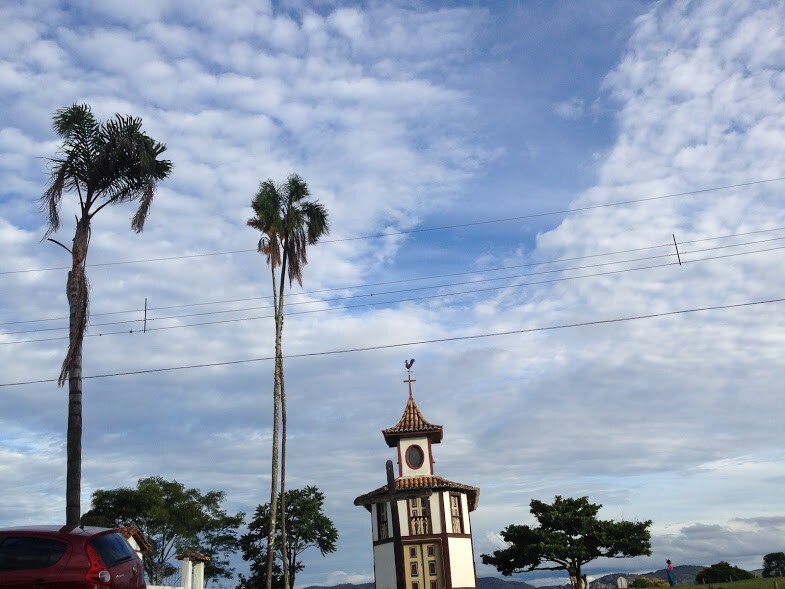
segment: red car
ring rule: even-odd
[[[94,527],[31,526],[33,527],[0,528],[0,589],[38,589],[101,589],[105,588],[128,589],[146,589],[142,561],[134,550],[117,530]]]

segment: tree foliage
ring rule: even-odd
[[[762,577],[774,577],[785,576],[785,552],[777,552],[766,554],[763,559],[763,566]]]
[[[300,557],[307,548],[317,548],[323,556],[335,551],[338,533],[332,522],[323,512],[324,496],[315,486],[309,486],[302,489],[286,491],[286,528],[289,540],[286,546],[290,572],[288,580],[290,589],[294,587],[296,574],[305,568]],[[264,579],[267,562],[267,540],[269,535],[270,503],[257,506],[253,519],[249,524],[249,531],[241,539],[243,559],[251,563],[251,576],[247,578],[241,577],[240,588],[259,587]],[[281,568],[282,556],[281,530],[278,528],[274,545],[273,578],[273,588],[281,589],[285,587]],[[278,502],[279,509],[285,502]]]
[[[247,220],[247,225],[261,232],[262,236],[258,243],[258,251],[264,255],[271,270],[275,327],[275,356],[273,398],[273,433],[271,467],[270,517],[274,518],[276,513],[286,512],[285,502],[287,496],[285,490],[286,464],[287,418],[282,343],[285,285],[288,276],[290,288],[294,279],[302,286],[302,271],[307,262],[307,246],[316,244],[321,236],[329,232],[328,214],[324,206],[317,201],[305,200],[310,194],[308,186],[297,174],[291,174],[283,185],[270,180],[262,182],[251,204],[255,216]],[[276,532],[276,523],[272,518],[268,526],[268,545],[270,552],[267,556],[267,567],[264,586],[268,589],[272,587],[274,559],[272,555],[273,538]],[[289,574],[286,521],[281,518],[282,570],[284,585],[288,584]],[[279,496],[285,504],[279,511],[276,504]],[[280,468],[280,492],[277,486]],[[276,276],[276,270],[280,265],[280,276]]]
[[[539,523],[538,527],[511,524],[500,533],[508,547],[495,551],[492,555],[482,554],[482,563],[496,567],[503,575],[538,570],[567,570],[571,576],[581,577],[583,565],[598,558],[624,558],[651,554],[650,531],[651,521],[640,522],[600,520],[596,517],[602,505],[590,503],[587,496],[575,499],[556,496],[552,505],[538,500],[531,500],[530,511]]]
[[[245,514],[241,512],[234,515],[228,515],[221,507],[224,497],[223,491],[211,491],[204,493],[175,481],[167,481],[160,477],[139,478],[136,488],[121,488],[110,490],[96,490],[92,496],[92,509],[82,516],[81,524],[107,527],[135,525],[152,545],[152,553],[144,557],[144,564],[148,579],[154,584],[174,570],[172,559],[179,553],[192,551],[204,554],[212,559],[205,564],[205,578],[230,578],[234,572],[228,561],[228,555],[239,550],[238,528],[243,522]]]
[[[39,202],[48,217],[48,228],[45,238],[60,228],[60,206],[64,194],[72,192],[78,200],[78,210],[71,249],[56,241],[72,255],[71,266],[66,283],[66,293],[69,306],[69,344],[57,381],[61,387],[67,379],[69,386],[66,492],[66,523],[71,526],[78,523],[81,511],[82,363],[83,340],[88,324],[89,308],[88,283],[85,269],[91,233],[91,223],[96,214],[108,205],[133,201],[140,203],[131,222],[131,228],[138,233],[142,231],[152,203],[157,183],[170,175],[172,162],[159,158],[167,148],[142,132],[141,118],[118,115],[106,122],[98,122],[87,104],[75,105],[57,110],[53,117],[54,130],[62,140],[58,157],[51,159],[51,181]]]
[[[753,579],[754,575],[747,571],[732,565],[725,561],[721,561],[708,567],[701,569],[696,576],[696,583],[700,584],[729,582],[742,580]]]

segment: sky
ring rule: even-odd
[[[577,1],[442,2],[216,1],[200,5],[176,0],[41,2],[0,5],[0,522],[2,527],[64,520],[66,391],[55,383],[67,345],[65,283],[69,254],[44,238],[47,221],[38,204],[59,144],[50,122],[56,109],[85,102],[102,121],[118,113],[142,117],[145,131],[166,145],[174,172],[160,183],[143,234],[130,231],[133,205],[108,206],[94,218],[88,261],[92,313],[84,350],[83,511],[95,490],[134,486],[140,477],[161,476],[204,491],[223,490],[226,510],[250,513],[269,498],[273,332],[269,270],[255,250],[259,235],[245,225],[259,182],[298,173],[329,212],[330,234],[309,250],[302,285],[291,288],[284,330],[289,425],[288,487],[318,486],[340,535],[335,554],[306,553],[298,587],[373,580],[370,515],[352,500],[385,483],[384,462],[395,457],[380,432],[398,422],[407,400],[405,359],[414,358],[414,397],[426,419],[444,426],[444,441],[434,448],[436,475],[481,488],[479,507],[471,516],[478,577],[496,574],[479,557],[500,547],[499,531],[511,523],[533,524],[529,501],[588,495],[605,519],[652,520],[652,557],[595,562],[588,573],[656,570],[665,563],[705,565],[724,560],[747,569],[761,568],[763,554],[785,549],[784,345],[785,247],[785,4],[766,0],[695,2]],[[67,245],[73,236],[74,195],[62,201],[62,227],[53,237]]]

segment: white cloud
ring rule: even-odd
[[[581,126],[601,124],[585,115],[589,94],[547,74],[548,99],[531,93],[531,80],[494,78],[516,71],[520,57],[499,8],[364,7],[220,5],[211,13],[174,3],[103,5],[100,11],[23,6],[3,9],[11,33],[0,40],[0,158],[1,330],[1,383],[56,377],[65,343],[62,339],[11,345],[25,329],[63,328],[65,321],[31,322],[66,315],[65,271],[15,272],[67,265],[67,254],[53,243],[39,243],[45,221],[36,206],[57,141],[48,125],[53,110],[87,100],[101,118],[120,112],[143,116],[146,130],[167,144],[175,172],[160,187],[144,234],[129,232],[132,207],[107,207],[95,219],[89,261],[93,316],[85,351],[85,375],[267,358],[273,345],[266,303],[268,267],[254,250],[258,236],[244,225],[259,180],[300,172],[331,213],[332,235],[310,251],[303,295],[295,286],[286,323],[287,383],[291,406],[290,484],[317,484],[342,535],[337,555],[308,559],[303,584],[365,581],[372,577],[368,514],[352,505],[352,498],[381,484],[388,451],[378,431],[396,422],[405,401],[402,358],[417,357],[415,395],[426,417],[445,426],[445,441],[435,449],[439,474],[482,488],[481,508],[472,515],[476,554],[493,549],[495,534],[510,522],[529,522],[529,499],[588,494],[610,518],[654,519],[655,557],[624,564],[651,567],[665,551],[678,563],[724,559],[751,567],[759,557],[783,518],[779,388],[785,373],[781,314],[775,304],[305,359],[296,355],[577,323],[782,297],[781,250],[700,261],[732,250],[700,250],[730,243],[715,237],[785,226],[780,182],[763,183],[540,219],[360,240],[351,237],[555,210],[551,197],[570,183],[544,192],[530,191],[523,172],[503,169],[573,157],[554,150],[542,132],[487,134],[503,118],[480,108],[478,95],[513,90],[534,121],[583,117]],[[779,3],[647,5],[597,101],[615,109],[615,136],[597,161],[596,182],[573,199],[576,208],[781,177],[780,153],[785,143],[783,10]],[[266,495],[272,376],[269,361],[85,380],[84,502],[93,489],[133,484],[138,477],[159,474],[204,489],[223,488],[231,510],[251,511]],[[0,389],[0,471],[7,473],[0,525],[61,517],[64,391],[49,383]],[[392,303],[384,301],[495,286],[499,272],[405,283],[407,279],[651,247],[657,249],[509,270],[519,288]],[[138,333],[146,297],[151,329],[254,316],[244,321]],[[59,240],[68,245],[75,208],[64,201]],[[598,150],[576,130],[572,150]],[[63,330],[24,334],[33,340],[64,337]],[[544,274],[533,273],[606,262],[604,266]],[[671,243],[675,233],[685,264],[678,266]],[[782,238],[783,230],[735,239]],[[97,264],[174,257],[157,263]],[[432,290],[382,294],[437,284]],[[661,253],[670,258],[623,262]],[[748,253],[780,242],[741,247]],[[231,250],[231,255],[184,257]],[[672,266],[633,270],[670,261]]]
[[[572,97],[570,99],[556,103],[554,107],[554,111],[558,116],[566,119],[575,120],[581,119],[584,115],[585,110],[584,99],[577,97]]]

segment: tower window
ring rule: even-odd
[[[460,534],[464,533],[461,500],[460,494],[452,493],[450,495],[450,502],[452,525],[452,532]]]
[[[418,497],[407,500],[408,507],[410,534],[415,535],[425,535],[430,533],[431,529],[431,521],[428,501],[425,497],[418,501]]]
[[[377,525],[379,541],[387,538],[390,536],[388,528],[388,521],[387,514],[386,503],[381,503],[376,505]]]

